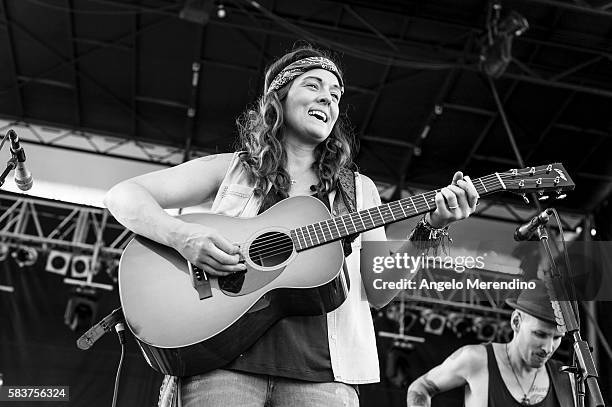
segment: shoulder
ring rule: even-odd
[[[234,160],[238,158],[238,153],[221,153],[219,154],[213,154],[206,156],[197,158],[191,161],[191,165],[205,170],[208,175],[217,178],[223,178],[229,167]]]
[[[476,344],[472,345],[467,345],[463,346],[451,354],[446,360],[464,372],[466,376],[470,376],[475,375],[483,371],[487,366],[487,354],[485,346],[482,344]]]
[[[361,180],[362,189],[362,193],[364,200],[364,205],[366,208],[381,205],[381,201],[379,193],[377,188],[374,182],[369,177],[365,175],[360,173],[359,175]]]
[[[486,350],[485,345],[481,344],[472,344],[463,346],[453,353],[449,358],[455,358],[463,360],[469,360],[477,364],[486,361]]]
[[[224,162],[228,164],[240,153],[222,153],[218,154],[213,154],[197,158],[193,160],[193,161],[201,163],[207,163],[216,161],[219,162]]]
[[[373,180],[367,176],[359,172],[359,176],[361,180],[363,189],[365,192],[366,188],[369,190],[373,189],[377,191],[376,186]]]

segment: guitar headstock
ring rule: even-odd
[[[573,190],[575,185],[571,178],[561,163],[552,163],[554,164],[543,165],[535,167],[529,167],[521,169],[514,169],[504,172],[498,173],[505,185],[507,191],[516,192],[520,194],[531,193],[537,193],[542,197],[548,192],[556,193],[559,199],[565,196],[564,191]]]

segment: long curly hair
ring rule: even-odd
[[[237,120],[239,136],[239,149],[245,152],[240,156],[246,169],[255,182],[255,194],[264,194],[270,185],[281,197],[287,197],[290,187],[290,176],[286,170],[287,156],[283,144],[284,114],[282,101],[286,98],[292,81],[277,91],[266,92],[271,82],[284,67],[298,60],[308,57],[324,57],[333,60],[328,53],[308,45],[296,48],[275,61],[266,69],[264,92],[253,107],[247,109]],[[340,170],[344,167],[352,169],[356,167],[353,160],[357,148],[354,135],[348,124],[347,114],[341,113],[338,118],[328,138],[315,148],[315,160],[312,167],[319,180],[317,187],[318,193],[328,193],[337,187]]]

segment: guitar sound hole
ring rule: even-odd
[[[249,258],[256,264],[263,267],[273,267],[282,263],[290,257],[293,251],[293,242],[289,236],[280,232],[266,232],[255,239],[249,248]]]

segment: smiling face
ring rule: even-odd
[[[330,134],[338,117],[341,92],[338,80],[334,74],[324,69],[313,69],[295,78],[291,84],[287,95],[284,101],[285,133],[285,138],[289,140],[293,139],[302,143],[315,146],[325,140]]]
[[[533,368],[538,368],[544,365],[560,345],[563,334],[558,330],[556,325],[539,319],[525,313],[520,313],[521,316],[518,331],[515,331],[518,350],[524,362],[529,366]]]

